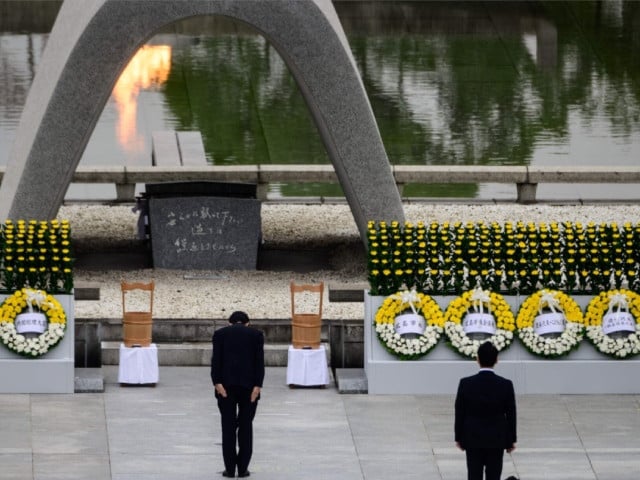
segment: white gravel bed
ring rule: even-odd
[[[155,269],[136,270],[86,271],[75,269],[76,283],[89,282],[99,283],[101,290],[101,301],[78,301],[75,305],[76,318],[122,318],[122,304],[120,281],[155,281],[154,318],[226,318],[233,310],[244,309],[252,318],[289,319],[291,307],[289,285],[292,280],[299,283],[324,281],[326,286],[333,283],[362,283],[366,281],[364,259],[349,252],[360,245],[358,232],[347,204],[302,205],[298,204],[264,203],[262,207],[262,227],[264,242],[280,248],[304,248],[330,246],[336,249],[346,248],[333,269],[304,274],[291,272],[259,271],[190,271]],[[640,223],[640,205],[549,205],[483,204],[469,205],[461,203],[449,204],[415,203],[404,205],[407,221],[442,222],[503,222],[519,220],[536,223],[558,221],[609,223]],[[130,206],[106,206],[83,204],[62,206],[58,218],[70,220],[74,241],[101,250],[110,245],[125,245],[136,240],[137,215]],[[330,303],[325,289],[323,317],[327,319],[357,319],[363,317],[363,305],[359,303]]]

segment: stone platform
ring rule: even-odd
[[[617,360],[606,356],[596,350],[585,337],[577,349],[565,357],[556,359],[545,359],[529,353],[515,337],[510,347],[500,354],[496,373],[512,379],[517,394],[640,394],[640,360],[635,359]],[[385,297],[372,297],[367,294],[365,298],[365,337],[365,366],[369,394],[455,394],[460,378],[474,374],[478,368],[476,362],[461,356],[446,345],[445,338],[441,338],[435,348],[420,360],[403,361],[387,352],[380,343],[373,327],[373,317]],[[444,309],[453,297],[434,297]],[[583,310],[591,297],[574,297]],[[519,299],[504,297],[511,305],[512,311],[517,311]]]

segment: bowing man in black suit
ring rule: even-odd
[[[477,374],[460,380],[455,403],[455,441],[457,446],[466,453],[468,480],[482,480],[484,472],[487,480],[499,480],[502,470],[504,449],[509,453],[515,449],[516,439],[516,408],[514,388],[511,381],[495,374],[493,368],[497,362],[498,352],[493,343],[485,342],[478,348],[478,362],[481,368]]]
[[[239,477],[246,477],[250,475],[248,468],[252,454],[252,422],[255,415],[264,377],[264,338],[262,332],[250,327],[248,314],[242,312],[234,312],[229,319],[229,325],[214,332],[212,341],[213,349],[211,368],[211,377],[214,387],[221,418],[223,456],[225,468],[221,475],[234,478],[236,469]],[[236,451],[236,440],[239,447]]]

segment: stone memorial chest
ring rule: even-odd
[[[261,205],[258,199],[209,196],[151,196],[148,200],[149,228],[154,268],[215,270],[220,269],[256,269],[261,230]]]

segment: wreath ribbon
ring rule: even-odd
[[[560,302],[556,296],[551,292],[544,290],[541,295],[539,300],[538,307],[538,311],[541,316],[543,313],[543,309],[546,305],[553,313],[564,313]]]
[[[44,292],[40,290],[26,289],[25,294],[27,306],[29,313],[33,313],[33,305],[36,305],[38,309],[42,309],[42,306],[46,300],[46,296]]]
[[[414,287],[410,290],[406,290],[402,292],[397,293],[391,296],[393,299],[400,300],[404,304],[408,304],[414,314],[418,314],[414,304],[420,304],[420,298]]]
[[[628,313],[629,305],[629,299],[625,294],[621,293],[616,293],[611,296],[609,302],[607,314],[612,314],[615,307],[618,312],[624,312]]]
[[[470,299],[471,300],[471,304],[475,312],[480,314],[484,313],[484,304],[488,304],[488,309],[487,313],[490,314],[491,312],[491,301],[490,292],[482,289],[481,287],[476,287],[472,292]]]

